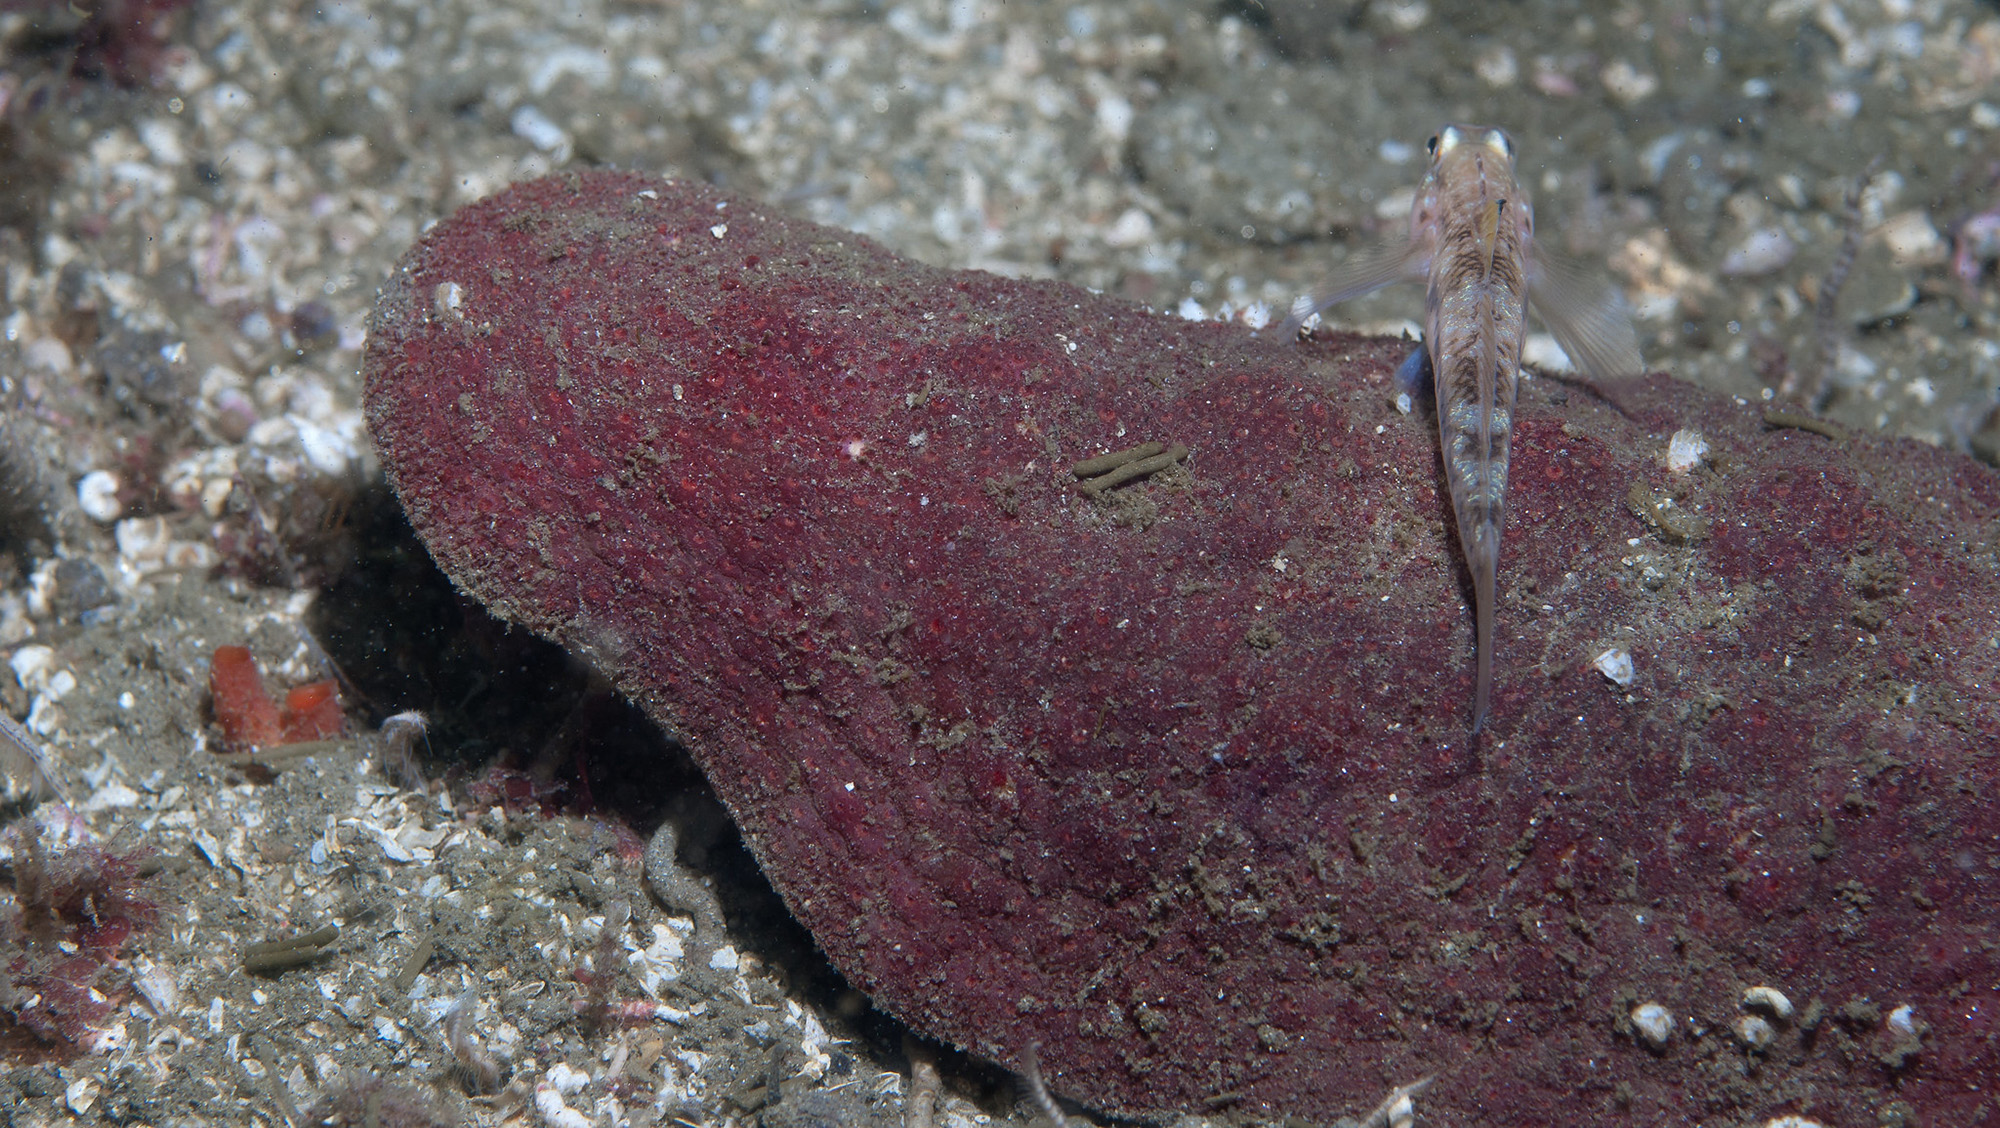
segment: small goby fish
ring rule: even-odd
[[[1425,343],[1402,366],[1397,379],[1406,391],[1420,387],[1427,370],[1434,384],[1442,454],[1475,599],[1477,665],[1473,733],[1481,731],[1487,719],[1491,689],[1496,588],[1511,438],[1526,311],[1532,307],[1583,374],[1598,379],[1639,374],[1643,367],[1628,309],[1618,290],[1536,248],[1531,203],[1514,175],[1514,145],[1502,129],[1448,124],[1429,143],[1431,162],[1413,205],[1408,234],[1359,256],[1298,305],[1279,331],[1279,340],[1292,340],[1305,321],[1329,306],[1401,281],[1427,282]]]

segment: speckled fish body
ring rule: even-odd
[[[1495,603],[1512,427],[1527,310],[1531,303],[1582,371],[1597,378],[1638,373],[1642,365],[1624,301],[1612,286],[1592,286],[1587,277],[1536,252],[1531,203],[1515,177],[1513,143],[1500,128],[1449,124],[1430,142],[1431,164],[1415,199],[1407,238],[1362,254],[1298,308],[1279,333],[1288,340],[1318,310],[1398,281],[1421,279],[1427,283],[1425,351],[1434,382],[1442,455],[1461,542],[1474,590],[1477,649],[1473,732],[1483,729],[1489,709],[1493,664]]]
[[[1426,302],[1426,340],[1436,392],[1441,446],[1461,542],[1474,586],[1477,642],[1475,732],[1483,726],[1489,708],[1497,570],[1505,510],[1505,492],[1526,309],[1526,249],[1533,237],[1529,205],[1514,177],[1511,143],[1499,129],[1467,135],[1450,126],[1441,133],[1412,224],[1435,228]]]

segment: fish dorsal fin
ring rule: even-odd
[[[1475,218],[1474,233],[1480,251],[1482,267],[1482,276],[1490,276],[1493,258],[1496,251],[1501,222],[1504,216],[1504,209],[1507,201],[1503,198],[1489,203],[1479,210]]]

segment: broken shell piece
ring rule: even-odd
[[[1630,1017],[1633,1026],[1641,1040],[1654,1050],[1663,1050],[1671,1039],[1676,1025],[1673,1015],[1667,1008],[1656,1002],[1647,1002],[1633,1007]]]
[[[65,1090],[65,1102],[72,1111],[79,1115],[85,1115],[90,1111],[98,1097],[102,1087],[101,1083],[91,1078],[82,1078],[70,1083]]]
[[[1782,1022],[1789,1021],[1794,1012],[1793,1004],[1782,992],[1772,987],[1760,985],[1747,989],[1742,996],[1741,1005],[1745,1010],[1761,1011]]]
[[[1765,1123],[1764,1128],[1824,1128],[1819,1122],[1803,1116],[1793,1115],[1785,1115],[1770,1119]]]
[[[166,1018],[178,1013],[179,999],[177,983],[171,971],[155,964],[142,956],[135,959],[133,966],[136,972],[132,980],[134,986],[157,1017]]]
[[[1635,679],[1635,669],[1631,654],[1622,648],[1613,647],[1602,652],[1593,659],[1594,667],[1608,679],[1619,686],[1629,686]]]
[[[1915,1039],[1918,1035],[1914,1010],[1908,1003],[1896,1007],[1887,1015],[1886,1024],[1892,1035],[1902,1039]]]
[[[447,281],[438,284],[433,290],[433,314],[439,321],[463,321],[464,288],[456,282]]]
[[[1672,473],[1685,473],[1700,465],[1707,456],[1709,448],[1704,436],[1698,431],[1681,428],[1671,436],[1666,456],[1666,466]]]
[[[1760,1052],[1766,1049],[1776,1040],[1777,1032],[1775,1027],[1762,1017],[1755,1015],[1746,1015],[1738,1018],[1733,1025],[1733,1029],[1740,1042],[1749,1050]]]
[[[209,480],[202,485],[199,494],[199,503],[203,511],[212,519],[219,519],[222,515],[225,507],[234,490],[234,483],[231,479],[218,478]]]
[[[114,473],[104,470],[96,470],[87,474],[78,482],[76,490],[79,506],[91,518],[101,523],[115,522],[124,513],[124,505],[117,496],[120,488],[119,478]]]
[[[1416,1118],[1414,1097],[1424,1091],[1436,1078],[1432,1075],[1410,1084],[1393,1089],[1385,1098],[1361,1123],[1366,1128],[1412,1128]]]

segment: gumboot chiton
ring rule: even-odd
[[[1678,1123],[1799,1111],[1861,1124],[1901,1100],[1939,1124],[1999,1117],[2000,901],[2000,478],[1969,460],[1918,446],[1767,425],[1753,410],[1656,376],[1605,400],[1543,379],[1526,384],[1518,421],[1491,733],[1467,742],[1474,648],[1430,428],[1386,408],[1389,368],[1407,345],[1348,337],[1282,346],[1227,325],[1186,323],[1068,287],[917,266],[867,242],[686,183],[599,171],[524,184],[465,210],[427,234],[382,293],[365,362],[369,421],[408,514],[447,574],[493,609],[588,656],[695,752],[786,901],[846,975],[917,1028],[1013,1064],[1035,1042],[1053,1086],[1103,1110],[1335,1118],[1430,1073],[1443,1078],[1419,1102],[1430,1123]],[[1117,488],[1080,489],[1072,464],[1150,441],[1187,450]],[[1747,988],[1766,984],[1797,1003],[1762,1050],[1733,1036]],[[1678,1034],[1655,1048],[1629,1020],[1642,1000],[1679,1015]],[[1677,471],[1663,457],[1681,429],[1705,436],[1707,459]]]

